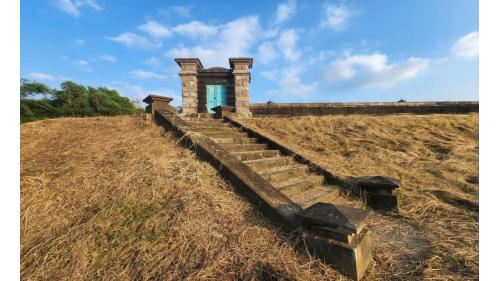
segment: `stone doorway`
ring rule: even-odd
[[[210,84],[206,85],[206,98],[207,102],[206,104],[208,113],[214,113],[213,109],[214,107],[227,105],[226,85],[222,84]]]

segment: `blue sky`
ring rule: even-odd
[[[180,81],[174,57],[199,57],[205,67],[219,66],[228,67],[228,57],[249,56],[254,58],[250,102],[302,102],[395,101],[403,98],[410,101],[441,100],[478,100],[478,2],[471,0],[449,0],[309,1],[292,0],[286,1],[186,1],[26,0],[21,2],[21,77],[42,82],[54,87],[69,79],[85,85],[110,87],[135,100],[141,99],[150,93],[174,97],[174,104],[180,104]]]

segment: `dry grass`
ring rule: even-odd
[[[376,262],[369,279],[400,279],[475,280],[479,277],[478,257],[479,245],[478,198],[479,193],[478,172],[479,136],[478,115],[446,115],[336,116],[287,118],[269,117],[242,119],[245,123],[260,128],[337,173],[347,175],[385,175],[401,179],[404,202],[399,215],[387,215],[377,214],[371,218],[371,227],[374,233]]]
[[[268,223],[254,207],[234,193],[229,185],[222,180],[211,166],[197,160],[191,152],[177,145],[175,140],[161,132],[158,127],[146,126],[140,118],[128,117],[67,118],[30,123],[21,125],[21,279],[26,280],[207,280],[263,280],[284,279],[307,280],[344,279],[337,272],[300,250],[300,240],[286,235]]]

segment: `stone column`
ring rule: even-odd
[[[203,66],[198,58],[176,58],[175,60],[181,68],[179,75],[181,77],[182,85],[182,104],[183,114],[188,114],[197,113],[198,109],[198,70],[203,69]]]
[[[251,116],[251,113],[249,109],[249,85],[251,80],[251,76],[250,69],[252,68],[253,58],[229,58],[230,66],[233,70],[235,90],[235,108],[236,114],[246,116]]]

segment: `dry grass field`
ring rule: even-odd
[[[158,127],[148,126],[138,117],[101,117],[97,118],[66,118],[21,124],[21,280],[262,280],[331,280],[344,279],[339,273],[300,250],[300,239],[289,237],[275,228],[249,203],[234,193],[211,166],[197,160],[190,151],[178,146],[173,138],[162,133]]]
[[[148,126],[140,117],[101,117],[97,118],[66,118],[21,124],[21,276],[23,280],[276,280],[341,280],[345,278],[304,251],[299,237],[287,235],[266,221],[265,217],[218,176],[217,171],[177,144],[175,139],[154,126]],[[263,129],[335,171],[348,175],[386,175],[401,179],[404,202],[400,215],[374,214],[370,222],[375,242],[375,262],[366,280],[469,280],[478,278],[478,115],[396,116],[346,116],[248,119],[244,121]]]
[[[245,123],[263,130],[338,174],[359,176],[364,175],[384,175],[401,179],[404,201],[399,215],[374,214],[370,223],[374,233],[375,247],[375,266],[369,279],[477,280],[479,275],[479,160],[479,115],[437,115],[343,116],[305,117],[265,117],[241,120]]]

